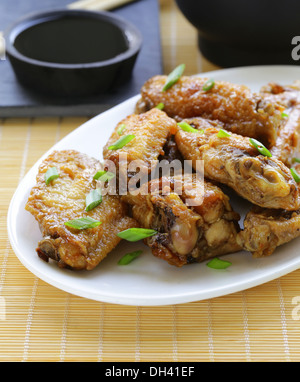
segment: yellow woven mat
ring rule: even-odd
[[[8,119],[0,122],[0,167],[1,171],[0,190],[0,361],[194,361],[268,361],[300,361],[299,349],[300,333],[297,307],[294,300],[300,293],[300,271],[296,271],[279,279],[249,290],[210,300],[173,306],[153,307],[129,307],[97,302],[71,295],[45,283],[24,268],[11,249],[6,233],[6,214],[11,197],[20,180],[41,155],[57,141],[85,121],[84,118],[41,118],[35,119]],[[161,27],[165,72],[167,73],[179,63],[186,62],[188,74],[214,69],[215,67],[202,58],[198,52],[195,31],[183,18],[172,1],[162,0],[161,5]]]

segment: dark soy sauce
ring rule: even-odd
[[[30,58],[46,62],[66,64],[92,63],[111,59],[124,52],[128,49],[128,41],[121,29],[117,26],[104,21],[91,18],[72,15],[71,17],[66,16],[58,17],[56,16],[47,18],[42,24],[40,18],[37,25],[33,20],[32,25],[28,29],[28,24],[25,26],[26,30],[21,31],[14,41],[15,48],[22,54]]]

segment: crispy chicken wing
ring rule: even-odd
[[[175,140],[180,151],[184,158],[192,161],[195,169],[198,160],[204,160],[204,174],[208,179],[222,183],[229,186],[242,196],[257,205],[268,208],[281,208],[289,210],[294,210],[299,208],[299,194],[297,186],[288,168],[278,160],[260,155],[256,149],[250,143],[249,138],[234,134],[224,138],[218,137],[218,129],[207,121],[200,118],[186,121],[197,129],[204,129],[203,133],[196,133],[179,130],[175,136]]]
[[[158,160],[166,160],[169,162],[175,161],[176,160],[183,161],[183,158],[176,144],[174,135],[171,135],[168,139],[166,143],[163,148],[163,155],[159,156]]]
[[[238,243],[246,250],[252,252],[254,257],[262,257],[271,255],[277,247],[290,241],[300,236],[300,211],[290,211],[269,209],[265,209],[255,206],[246,216],[244,223],[244,230],[239,233],[237,237]]]
[[[300,83],[299,81],[289,86],[282,86],[275,83],[271,83],[261,89],[262,94],[266,100],[282,105],[284,109],[281,125],[279,129],[277,138],[274,146],[272,147],[271,152],[274,157],[280,160],[289,167],[292,165],[292,160],[300,150]]]
[[[298,80],[291,85],[283,86],[277,83],[270,83],[266,85],[261,88],[260,92],[264,99],[271,101],[269,102],[277,103],[281,105],[285,108],[289,108],[295,106],[299,101],[300,93],[299,95],[300,87],[300,81]]]
[[[285,119],[277,137],[275,145],[272,147],[271,152],[274,158],[276,158],[283,162],[286,166],[291,167],[293,162],[293,158],[296,156],[300,149],[300,104],[291,108],[287,117],[284,117]]]
[[[25,208],[37,219],[44,238],[38,243],[37,254],[46,261],[50,258],[58,262],[59,267],[69,267],[75,269],[92,269],[121,241],[116,234],[125,229],[138,226],[136,221],[126,216],[127,208],[118,196],[103,195],[101,204],[89,212],[85,212],[85,198],[90,191],[96,188],[96,182],[93,178],[94,174],[103,167],[100,162],[76,151],[71,150],[55,151],[44,160],[40,166],[36,179],[36,183],[31,192]],[[67,227],[64,223],[82,217],[90,217],[103,223],[98,227],[81,230]],[[44,177],[46,172],[51,167],[56,167],[59,173],[59,178],[46,185]]]
[[[162,89],[166,81],[167,76],[155,76],[147,81],[141,89],[141,98],[136,107],[136,112],[143,112],[152,108],[162,102],[164,105],[164,110],[169,116],[179,120],[187,118],[201,117],[220,121],[226,129],[238,134],[255,138],[259,140],[270,147],[274,144],[277,136],[277,131],[280,124],[281,116],[280,108],[275,103],[271,102],[260,95],[253,93],[246,86],[233,84],[226,82],[216,81],[213,87],[208,91],[203,91],[203,86],[208,78],[191,77],[183,76],[178,82],[165,92]]]
[[[239,215],[233,211],[229,203],[229,198],[216,186],[208,182],[197,179],[196,174],[185,174],[184,179],[180,176],[169,178],[163,178],[149,182],[146,186],[148,192],[138,195],[127,195],[122,197],[132,208],[133,217],[139,222],[142,227],[154,229],[159,232],[155,235],[144,240],[154,255],[167,261],[173,265],[180,266],[190,263],[202,261],[212,257],[237,251],[241,248],[236,241],[236,235],[238,231],[238,225]],[[176,193],[179,184],[182,192]],[[163,186],[164,182],[170,186]],[[153,189],[157,191],[150,193]],[[199,193],[198,189],[203,191]]]
[[[128,165],[134,161],[141,161],[139,171],[146,174],[150,172],[152,161],[158,160],[159,156],[164,155],[164,147],[169,137],[177,131],[177,125],[175,121],[167,116],[165,113],[155,108],[145,113],[138,115],[133,114],[121,121],[116,127],[109,140],[103,150],[103,156],[106,162],[109,160],[114,163],[119,174],[125,172],[125,177],[135,175],[135,172],[128,170]],[[132,135],[136,136],[133,140],[118,150],[111,150],[108,148],[120,138],[126,135]],[[120,126],[125,127],[120,135]]]

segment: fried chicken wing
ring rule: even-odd
[[[296,210],[299,206],[299,194],[297,185],[289,170],[283,163],[276,159],[260,155],[256,148],[252,146],[248,138],[236,134],[232,134],[228,137],[222,138],[218,136],[219,129],[200,117],[192,120],[186,120],[189,124],[198,129],[203,129],[203,133],[196,133],[179,130],[175,136],[175,140],[180,151],[184,158],[193,161],[193,167],[196,168],[198,160],[204,160],[204,175],[209,179],[227,185],[232,188],[240,195],[253,203],[262,207],[271,208],[281,208],[289,210]]]
[[[277,83],[270,83],[266,85],[261,88],[260,93],[265,99],[271,102],[280,104],[287,109],[296,105],[300,101],[299,96],[300,98],[300,81],[298,80],[291,85],[283,86]]]
[[[183,161],[183,158],[176,144],[174,135],[171,135],[168,139],[166,143],[163,148],[163,155],[159,156],[158,160],[165,160],[169,162],[169,163],[176,160]]]
[[[246,250],[252,252],[254,257],[262,257],[271,255],[277,247],[290,241],[300,236],[300,210],[294,211],[290,211],[269,209],[265,209],[255,206],[246,216],[244,223],[244,230],[239,233],[237,237],[238,243]]]
[[[261,91],[265,99],[281,105],[284,109],[281,125],[279,129],[277,138],[274,146],[272,147],[271,152],[274,157],[280,160],[289,167],[292,165],[292,160],[300,150],[300,83],[299,81],[289,86],[282,86],[275,83],[271,83],[264,87],[263,87]]]
[[[175,121],[167,116],[165,113],[155,108],[145,113],[138,115],[133,114],[121,121],[116,127],[103,150],[103,156],[106,161],[110,160],[114,163],[119,173],[125,171],[127,175],[131,176],[136,173],[128,171],[128,164],[140,161],[139,172],[148,173],[151,171],[151,162],[157,160],[159,156],[164,155],[163,149],[169,137],[177,131],[177,125]],[[136,136],[133,140],[118,150],[111,150],[108,148],[120,138],[126,135],[132,135]],[[124,127],[120,136],[120,126]]]
[[[178,82],[166,91],[162,91],[167,78],[166,76],[155,76],[147,81],[141,89],[141,97],[136,107],[136,112],[144,112],[154,107],[160,103],[164,103],[164,110],[169,116],[179,120],[188,118],[201,117],[220,121],[224,128],[238,134],[258,139],[269,147],[273,146],[275,142],[281,118],[281,114],[279,106],[263,97],[259,94],[252,93],[246,86],[232,84],[228,82],[216,81],[213,87],[208,91],[204,91],[203,87],[208,78],[182,76]]]
[[[239,228],[237,223],[239,219],[239,215],[233,211],[229,203],[229,198],[216,186],[208,182],[197,179],[196,174],[185,174],[183,178],[179,176],[151,181],[145,186],[149,192],[137,195],[126,195],[121,198],[131,206],[133,217],[145,228],[155,229],[159,233],[144,240],[154,255],[165,260],[173,265],[180,266],[190,263],[202,261],[212,257],[234,252],[241,250],[236,241],[236,236]],[[179,181],[182,190],[180,194],[176,193]],[[169,184],[167,192],[163,184]],[[190,203],[198,198],[202,199],[194,203]],[[202,196],[197,190],[202,189]]]
[[[292,107],[282,126],[280,130],[274,146],[272,147],[271,152],[274,158],[276,158],[283,162],[286,166],[291,167],[293,162],[293,158],[296,156],[300,149],[300,103],[299,105]]]
[[[26,207],[39,223],[43,238],[38,244],[37,252],[40,257],[46,261],[50,258],[58,262],[59,267],[69,267],[75,269],[84,269],[91,270],[120,242],[117,233],[125,229],[138,226],[136,221],[126,216],[127,208],[118,196],[103,195],[101,204],[86,213],[85,199],[88,193],[96,188],[96,182],[93,178],[94,174],[102,167],[101,163],[95,159],[73,150],[65,150],[63,151],[55,151],[44,160],[40,166],[36,180],[36,184],[31,191]],[[97,227],[80,230],[67,227],[64,223],[82,217],[90,217],[103,223]],[[59,178],[46,185],[44,177],[47,170],[52,167],[56,167],[59,173]]]

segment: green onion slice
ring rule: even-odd
[[[125,254],[118,262],[119,265],[126,265],[130,263],[136,258],[141,255],[142,251],[143,252],[142,250],[138,250],[133,252]]]
[[[229,267],[232,263],[228,261],[222,260],[218,258],[214,258],[206,264],[209,267],[215,269],[225,269]]]
[[[165,105],[163,104],[165,103],[160,102],[156,107],[157,109],[162,110],[163,110]]]
[[[102,170],[104,171],[99,171],[94,175],[93,179],[95,180],[99,180],[105,182],[110,180],[114,178],[115,176],[115,174],[111,172]]]
[[[300,177],[298,173],[295,168],[290,168],[291,173],[295,181],[298,183],[300,182]]]
[[[289,117],[289,114],[282,112],[281,115],[282,118]]]
[[[90,217],[83,217],[81,218],[80,218],[68,221],[64,223],[66,226],[80,230],[81,230],[89,228],[93,228],[98,226],[102,223]]]
[[[292,162],[296,163],[294,162],[299,163],[300,163],[300,158],[296,158],[296,157],[292,159]]]
[[[203,91],[208,91],[212,89],[215,84],[215,81],[212,79],[210,79],[206,81],[202,88]]]
[[[179,80],[183,73],[185,69],[185,64],[180,64],[182,65],[177,66],[168,76],[165,84],[162,90],[163,92],[167,90],[173,86]]]
[[[102,197],[101,190],[99,189],[94,189],[87,195],[85,200],[86,204],[86,211],[89,211],[98,206],[102,201]]]
[[[268,157],[272,157],[272,155],[268,149],[260,142],[255,139],[251,138],[249,140],[252,146],[253,146],[263,155]]]
[[[121,238],[131,242],[135,242],[154,235],[158,232],[156,231],[151,229],[137,228],[132,228],[125,230],[118,233],[117,236]]]
[[[49,168],[45,174],[45,179],[46,185],[50,185],[48,184],[59,177],[59,175],[58,171],[56,167],[53,167]]]
[[[118,140],[112,145],[107,148],[110,150],[117,150],[122,148],[123,147],[135,138],[135,135],[125,135]]]
[[[225,130],[221,129],[220,129],[217,135],[218,137],[222,138],[226,138],[231,136],[231,134]]]
[[[205,131],[203,130],[198,130],[194,128],[186,122],[182,121],[183,122],[179,122],[178,125],[182,130],[187,132],[200,133]]]
[[[126,128],[126,125],[125,124],[121,124],[118,128],[117,131],[118,135],[122,135],[122,134]]]

